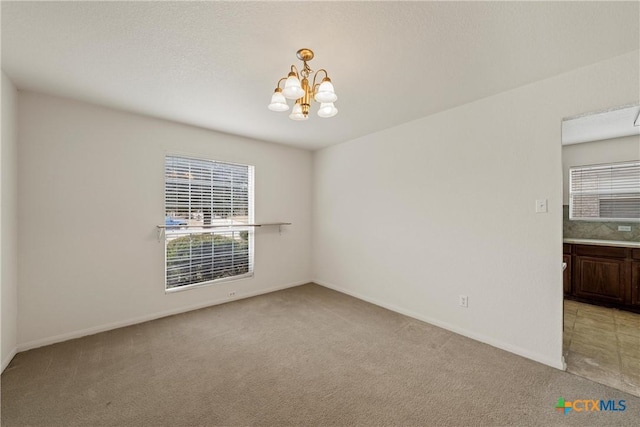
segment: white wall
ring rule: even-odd
[[[620,162],[640,159],[640,136],[634,135],[625,137],[568,145],[563,145],[562,150],[563,182],[563,204],[569,205],[569,168],[573,166],[578,166],[608,163]]]
[[[228,300],[228,292],[234,290],[241,297],[308,282],[310,278],[311,156],[310,152],[126,113],[74,101],[21,91],[18,102],[19,162],[20,267],[18,342],[20,350],[171,313]],[[171,294],[164,294],[164,244],[157,241],[155,225],[164,223],[164,155],[168,152],[255,165],[255,219],[260,222],[289,221],[293,223],[279,234],[277,228],[260,228],[256,232],[254,277]]]
[[[314,280],[323,284],[561,369],[562,337],[562,275],[561,271],[562,213],[561,119],[567,116],[638,101],[639,56],[636,52],[478,101],[319,151],[314,154],[313,248],[312,252]],[[535,199],[549,199],[549,213],[535,214]],[[458,307],[458,295],[469,296],[469,308]]]
[[[4,370],[16,352],[17,339],[18,293],[17,285],[18,281],[18,267],[17,244],[18,240],[17,193],[17,145],[16,122],[17,92],[15,87],[6,75],[2,71],[1,95],[2,101],[0,159],[0,275],[1,285],[0,289],[1,311],[0,319],[1,327],[0,353],[1,369]]]

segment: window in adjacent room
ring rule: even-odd
[[[183,289],[225,280],[247,277],[253,275],[253,228],[245,225],[252,224],[254,207],[253,198],[253,166],[177,156],[165,156],[165,264],[166,290]],[[204,226],[217,226],[210,229]]]
[[[640,160],[620,163],[572,167],[569,171],[570,177],[570,219],[575,220],[630,221],[640,221]]]

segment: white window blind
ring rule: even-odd
[[[640,221],[640,161],[627,162],[601,165],[570,167],[570,219],[577,220]]]
[[[166,289],[173,289],[227,279],[253,275],[253,227],[242,227],[253,222],[253,166],[174,156],[165,156],[165,229]],[[207,228],[203,226],[216,226],[216,228]]]

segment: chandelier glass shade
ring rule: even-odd
[[[268,110],[279,112],[289,111],[287,100],[295,100],[289,119],[300,121],[307,120],[310,109],[311,99],[321,104],[317,114],[324,119],[337,115],[338,110],[333,103],[338,99],[335,90],[326,70],[322,69],[314,72],[306,63],[314,58],[314,53],[309,49],[299,49],[296,56],[303,61],[303,67],[299,72],[293,64],[287,76],[280,79],[268,105]],[[316,82],[319,73],[325,73],[321,82]],[[308,81],[313,76],[311,85]],[[284,80],[284,88],[280,87]]]

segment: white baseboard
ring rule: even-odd
[[[17,348],[14,347],[8,355],[2,360],[1,365],[0,373],[2,373],[6,368],[17,353]]]
[[[313,282],[324,287],[340,292],[373,304],[416,319],[442,328],[458,334],[526,358],[552,367],[561,370],[567,370],[562,359],[558,360],[548,358],[544,355],[538,354],[511,344],[503,342],[494,338],[479,334],[421,314],[387,303],[378,300],[333,284],[317,280],[313,280]]]
[[[277,291],[310,283],[311,281],[307,280],[260,290],[239,295],[233,298],[221,298],[193,305],[155,313],[122,321],[114,322],[84,329],[18,344],[17,348],[17,352],[20,352],[77,338],[102,332],[145,322],[173,315],[230,302],[252,297]],[[14,350],[12,355],[16,354],[16,350]],[[3,370],[5,365],[3,360]]]

